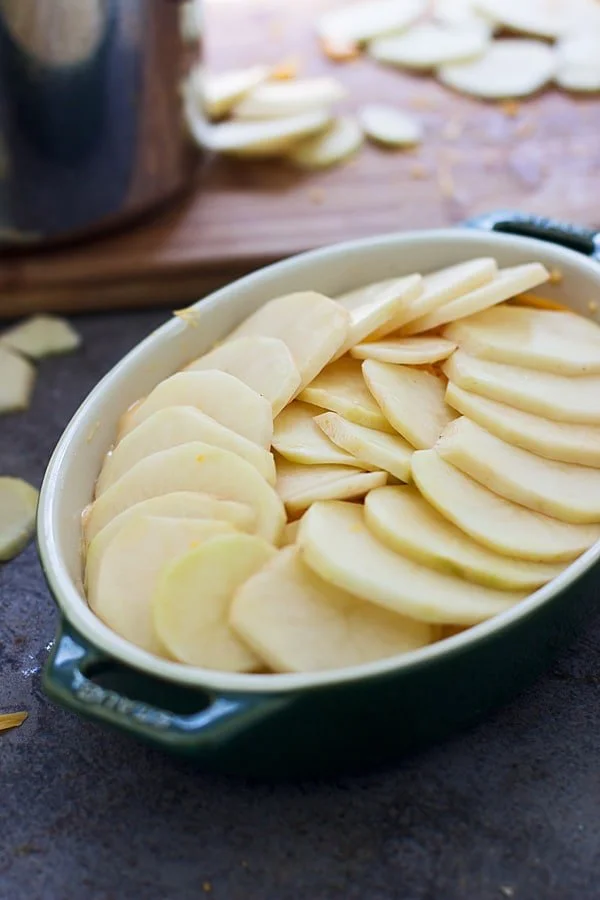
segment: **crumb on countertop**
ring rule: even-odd
[[[498,103],[501,110],[507,117],[514,118],[519,114],[520,110],[520,105],[517,101],[513,100],[505,100]]]
[[[334,62],[344,62],[353,60],[359,57],[360,53],[360,49],[356,43],[350,41],[346,41],[329,37],[323,37],[320,42],[322,51],[326,55],[328,59]]]
[[[323,188],[313,187],[308,191],[310,201],[314,204],[319,205],[323,204],[325,197],[325,192]]]

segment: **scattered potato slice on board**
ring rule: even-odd
[[[288,347],[281,339],[262,335],[248,335],[222,344],[186,366],[186,371],[198,371],[213,369],[224,371],[238,378],[271,403],[274,417],[288,404],[300,386],[301,378]]]
[[[362,0],[364,1],[345,5],[327,12],[319,18],[316,25],[317,31],[321,38],[361,44],[385,33],[400,31],[409,26],[425,12],[427,7],[427,0],[404,0],[400,3],[396,0]]]
[[[478,28],[489,35],[496,26],[492,16],[487,16],[477,8],[476,0],[434,0],[432,12],[434,20],[449,26],[474,29]]]
[[[405,68],[427,71],[441,65],[477,58],[484,52],[489,42],[489,36],[484,29],[458,25],[452,26],[434,22],[423,22],[415,25],[400,35],[378,38],[369,44],[369,53],[376,61]]]
[[[550,274],[541,263],[530,263],[499,270],[492,281],[470,292],[465,294],[425,315],[410,322],[402,328],[402,333],[408,335],[423,332],[479,312],[502,302],[519,293],[530,289],[548,280]]]
[[[358,665],[413,650],[430,643],[433,631],[429,625],[396,614],[355,597],[321,579],[304,564],[298,549],[290,547],[279,552],[263,569],[253,576],[238,590],[231,608],[231,625],[276,672],[307,672]]]
[[[299,401],[294,401],[275,419],[274,428],[273,446],[278,453],[289,461],[306,465],[327,464],[344,465],[363,468],[351,454],[343,451],[325,435],[313,418],[321,413],[321,409]]]
[[[443,84],[460,92],[485,99],[520,98],[535,93],[553,78],[556,67],[555,57],[552,49],[542,41],[502,39],[498,41],[492,41],[483,55],[471,61],[443,65],[437,71],[438,77]]]
[[[455,416],[455,412],[445,403],[445,383],[439,378],[429,372],[406,366],[397,366],[368,359],[362,365],[362,371],[368,387],[386,417],[397,431],[416,449],[426,449],[433,446],[444,428]]]
[[[26,482],[20,479],[7,476],[0,476],[0,562],[5,562],[17,556],[26,545],[34,534],[38,496],[38,491]]]
[[[446,340],[435,336],[426,337],[391,338],[355,345],[350,352],[351,356],[358,359],[371,359],[392,364],[407,365],[416,365],[431,364],[447,358],[455,350],[457,345],[450,340]]]
[[[319,428],[338,446],[349,453],[355,460],[355,465],[365,465],[388,472],[393,476],[403,482],[409,481],[411,476],[410,460],[414,449],[400,435],[393,435],[352,423],[336,413],[328,412],[316,417],[315,421]]]
[[[289,462],[281,458],[277,463],[277,490],[289,514],[296,515],[304,511],[316,500],[343,499],[352,499],[362,497],[369,491],[386,483],[387,477],[386,472],[364,472],[357,468],[335,465],[320,465],[308,466]]]
[[[38,359],[51,355],[58,355],[70,352],[78,348],[81,343],[81,337],[72,327],[67,320],[55,316],[39,315],[32,317],[0,334],[0,345],[4,345],[32,359]]]
[[[365,523],[363,509],[355,504],[340,502],[316,503],[304,516],[299,532],[299,541],[303,559],[320,577],[341,589],[396,612],[421,621],[434,623],[475,624],[504,611],[526,596],[525,592],[507,592],[473,584],[418,564],[392,551],[371,534]]]
[[[500,590],[532,590],[551,580],[563,570],[564,564],[540,563],[513,559],[493,552],[474,541],[436,511],[415,488],[408,486],[385,486],[369,493],[365,500],[365,520],[368,527],[378,539],[392,550],[428,567]]]
[[[122,417],[118,436],[119,440],[156,412],[171,406],[189,406],[197,408],[227,428],[266,449],[270,447],[272,436],[272,410],[269,402],[237,378],[223,371],[211,371],[179,372],[160,382],[145,399]]]
[[[25,358],[0,345],[0,414],[22,411],[28,409],[35,382],[36,373],[34,367]]]
[[[174,659],[193,666],[232,672],[250,672],[261,668],[263,661],[229,626],[229,614],[235,592],[277,554],[272,546],[258,537],[241,534],[225,534],[210,539],[166,565],[158,577],[152,600],[154,628],[159,639]]]
[[[200,441],[232,452],[249,462],[270,484],[275,484],[275,467],[272,454],[260,446],[219,423],[196,408],[187,406],[169,406],[155,412],[125,436],[105,458],[96,486],[96,496],[100,496],[103,492],[141,460],[157,452],[195,441]]]
[[[363,132],[357,120],[351,116],[340,116],[335,118],[328,128],[297,143],[287,154],[287,159],[298,167],[309,169],[319,169],[326,168],[341,162],[353,155],[360,147],[364,140]]]
[[[280,338],[288,346],[301,376],[301,388],[310,383],[335,355],[346,339],[350,325],[350,314],[333,300],[319,293],[311,291],[302,291],[275,298],[265,304],[249,317],[228,336],[228,340],[247,335],[265,335]]]
[[[360,362],[348,357],[344,357],[329,365],[317,378],[316,377],[300,395],[301,400],[340,414],[350,421],[360,425],[393,433],[394,430],[375,401],[365,382]]]
[[[192,84],[206,114],[212,119],[218,119],[229,113],[246,95],[269,77],[270,69],[266,66],[260,64],[246,68],[236,69],[218,73],[207,72],[204,68],[195,70],[192,76]]]
[[[237,119],[247,119],[260,120],[297,115],[309,112],[320,111],[343,99],[347,92],[341,82],[334,78],[326,76],[262,83],[248,93],[234,109],[234,114]]]
[[[451,406],[504,441],[546,458],[600,468],[600,427],[557,422],[525,412],[516,408],[462,389],[450,381],[446,390],[446,401]]]
[[[415,116],[391,106],[382,104],[368,104],[359,110],[359,122],[363,131],[371,140],[389,147],[399,147],[412,146],[421,142],[423,135],[423,129],[421,123]]]
[[[500,25],[515,32],[551,39],[555,39],[561,36],[569,27],[571,18],[569,8],[572,4],[571,0],[564,2],[552,0],[498,0],[477,0],[476,9]]]
[[[197,45],[202,36],[202,11],[197,0],[186,0],[180,4],[180,32],[184,42],[190,45]]]
[[[140,461],[93,502],[85,524],[86,537],[89,542],[117,515],[136,503],[159,495],[182,491],[209,493],[220,499],[238,501],[251,507],[257,515],[256,533],[268,540],[276,542],[285,521],[283,506],[275,491],[247,461],[226,450],[200,442],[192,442],[159,452]]]
[[[600,375],[588,375],[575,378],[483,360],[471,356],[458,349],[449,359],[444,362],[442,368],[448,379],[460,387],[493,400],[508,404],[524,411],[553,420],[579,424],[600,425]]]
[[[347,339],[337,353],[335,359],[339,358],[361,341],[365,339],[397,317],[405,307],[409,303],[421,293],[422,277],[416,274],[351,291],[337,298],[336,301],[347,310],[350,316],[350,324]]]
[[[569,36],[559,43],[556,48],[557,64],[557,70],[555,78],[556,83],[566,90],[580,92],[593,92],[600,91],[600,35],[597,31],[591,34],[582,33]]]
[[[464,532],[483,545],[499,553],[519,559],[553,562],[569,561],[580,555],[600,538],[600,525],[571,525],[537,513],[506,500],[482,486],[442,459],[435,450],[415,452],[412,459],[412,472],[415,483],[432,506]]]

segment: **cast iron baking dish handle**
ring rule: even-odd
[[[253,725],[257,721],[289,703],[285,696],[263,695],[221,694],[204,689],[160,682],[160,686],[192,697],[192,704],[196,703],[200,710],[183,714],[127,696],[125,691],[107,688],[93,680],[94,674],[115,665],[115,661],[91,644],[64,619],[57,634],[54,646],[43,672],[43,685],[46,693],[63,706],[89,718],[99,720],[105,724],[134,733],[138,737],[167,748],[189,750],[213,746]],[[151,678],[129,667],[121,667],[142,682],[153,682]]]
[[[501,232],[539,239],[560,245],[600,260],[600,232],[549,218],[523,213],[512,210],[499,210],[469,219],[465,222],[466,226],[483,230]]]

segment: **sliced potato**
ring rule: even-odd
[[[179,372],[160,382],[142,402],[130,410],[121,419],[118,437],[120,439],[159,410],[174,406],[189,406],[197,408],[227,428],[266,449],[270,447],[272,436],[272,410],[269,402],[237,378],[223,371],[212,370],[199,372]]]
[[[38,497],[38,491],[24,480],[7,476],[0,476],[0,562],[5,562],[17,556],[27,544],[35,532],[36,513]]]
[[[149,498],[180,491],[208,493],[220,499],[238,501],[251,507],[257,516],[256,533],[268,540],[276,542],[285,521],[282,503],[274,490],[247,461],[229,451],[200,442],[192,442],[156,453],[140,461],[93,502],[85,524],[86,537],[89,542],[116,516],[132,505]]]
[[[426,624],[401,616],[358,599],[321,579],[304,564],[298,549],[291,547],[281,551],[262,569],[238,589],[231,607],[230,620],[233,629],[277,672],[307,672],[358,665],[409,651],[428,644],[432,638],[432,628]]]
[[[416,449],[427,449],[433,445],[446,425],[455,417],[455,413],[445,402],[445,383],[439,378],[428,372],[406,366],[398,366],[367,359],[362,365],[363,374],[368,387],[386,417],[400,434]]]
[[[519,506],[491,492],[442,459],[435,450],[416,452],[412,458],[412,476],[420,491],[440,513],[481,544],[499,553],[519,559],[553,562],[570,561],[587,549],[600,538],[600,525],[571,525]]]
[[[296,543],[299,528],[301,522],[301,518],[285,524],[282,534],[282,537],[280,541],[280,547],[286,547]]]
[[[70,352],[78,348],[81,343],[81,338],[66,319],[47,315],[38,315],[32,317],[0,334],[0,344],[5,346],[32,359],[38,359],[51,355],[57,355]]]
[[[558,38],[569,28],[571,17],[569,7],[571,2],[556,2],[556,0],[504,0],[476,0],[476,9],[500,25],[512,31],[528,35],[533,35],[552,40]]]
[[[306,138],[293,147],[287,155],[287,159],[295,165],[307,169],[319,169],[326,168],[341,162],[355,154],[362,144],[364,137],[361,127],[353,116],[346,115],[335,118],[329,127],[319,133]]]
[[[368,104],[359,110],[359,122],[363,131],[371,140],[389,147],[399,147],[412,146],[421,142],[423,135],[423,128],[421,123],[415,116],[394,107],[382,104]]]
[[[362,468],[350,453],[346,453],[329,440],[313,418],[321,412],[320,408],[295,400],[277,418],[274,424],[273,448],[289,461],[306,465],[325,464],[346,465]]]
[[[363,599],[419,621],[436,623],[475,624],[506,610],[527,595],[523,592],[507,592],[473,584],[420,565],[392,551],[373,536],[366,526],[362,507],[355,504],[332,501],[317,503],[305,514],[298,534],[303,560],[324,580]]]
[[[229,614],[235,592],[276,555],[275,549],[261,538],[242,534],[224,534],[203,542],[200,546],[180,556],[164,567],[158,577],[152,600],[152,608],[155,633],[173,658],[189,665],[234,672],[249,672],[259,669],[263,663],[262,658],[237,636],[229,624]]]
[[[348,420],[367,427],[393,433],[394,430],[375,401],[365,382],[360,362],[348,357],[343,357],[330,365],[304,389],[300,396],[301,401],[338,413]]]
[[[262,83],[251,90],[235,107],[234,114],[237,119],[263,120],[286,116],[294,116],[309,112],[320,111],[343,99],[347,92],[342,83],[336,79],[328,76],[315,77]]]
[[[327,412],[316,417],[314,421],[321,430],[341,449],[348,452],[355,461],[355,465],[364,465],[385,471],[401,481],[405,482],[410,480],[410,460],[414,449],[400,435],[393,435],[352,423],[335,413]]]
[[[419,18],[426,10],[427,5],[426,0],[403,0],[402,4],[394,0],[363,0],[328,11],[320,17],[317,23],[317,31],[321,39],[360,44],[387,33],[400,31],[406,28]]]
[[[483,55],[473,60],[446,64],[438,69],[437,74],[442,83],[460,92],[485,99],[520,98],[535,93],[551,80],[555,72],[556,64],[552,49],[541,41],[504,39],[490,42]]]
[[[369,54],[377,61],[405,68],[426,71],[441,65],[478,58],[485,50],[489,42],[489,36],[484,29],[458,25],[450,26],[442,23],[430,22],[416,23],[403,34],[380,38],[369,43]]]
[[[495,553],[473,540],[436,511],[415,488],[408,486],[386,486],[370,492],[365,499],[365,520],[368,527],[379,540],[393,550],[431,568],[500,590],[532,590],[551,580],[563,570],[564,564],[534,562],[514,559]]]
[[[0,414],[3,414],[26,410],[29,406],[35,382],[36,374],[35,368],[28,361],[18,354],[0,346]]]
[[[257,65],[246,68],[230,70],[220,73],[209,73],[202,66],[194,71],[192,85],[195,90],[205,112],[212,119],[218,119],[228,114],[246,95],[269,77],[269,67],[262,65]]]
[[[600,36],[596,30],[592,33],[587,33],[583,32],[573,34],[560,41],[556,48],[557,62],[557,71],[554,79],[558,85],[566,90],[580,92],[593,92],[600,91]]]
[[[447,358],[456,348],[456,343],[435,336],[427,337],[390,338],[386,340],[376,341],[358,344],[351,349],[350,355],[358,359],[373,359],[381,362],[404,365],[416,365],[431,364]]]
[[[468,27],[474,29],[478,28],[487,34],[491,33],[495,26],[493,17],[486,15],[477,8],[476,0],[434,0],[432,12],[434,20],[450,26],[463,28]]]
[[[304,511],[314,502],[319,500],[360,498],[374,488],[386,484],[387,476],[386,472],[364,472],[357,468],[337,465],[321,465],[307,466],[288,462],[281,458],[277,463],[277,491],[290,515],[296,515]]]
[[[273,416],[277,415],[290,401],[300,386],[301,378],[290,351],[286,344],[278,338],[259,335],[248,335],[222,344],[186,366],[186,370],[197,371],[215,369],[223,371],[238,378],[269,401],[272,407]]]
[[[478,359],[458,349],[443,365],[443,370],[449,380],[464,389],[539,416],[546,417],[552,420],[579,424],[600,425],[600,375],[588,375],[575,378]]]

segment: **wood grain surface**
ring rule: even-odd
[[[366,102],[389,102],[412,111],[424,121],[425,142],[415,150],[398,152],[367,145],[350,163],[321,173],[305,173],[278,162],[243,162],[214,158],[205,160],[192,191],[166,210],[130,230],[78,246],[5,257],[0,261],[0,315],[12,316],[38,309],[85,311],[97,309],[187,303],[228,280],[276,259],[324,244],[391,231],[450,225],[474,213],[508,206],[594,225],[600,224],[598,177],[600,173],[600,98],[579,98],[552,89],[519,104],[486,103],[457,95],[425,76],[414,76],[380,66],[365,57],[348,63],[332,64],[320,52],[312,27],[318,10],[335,4],[314,0],[286,4],[281,0],[230,0],[224,2],[206,2],[208,64],[216,70],[296,56],[302,74],[333,73],[348,86],[349,96],[339,108],[351,111]]]

